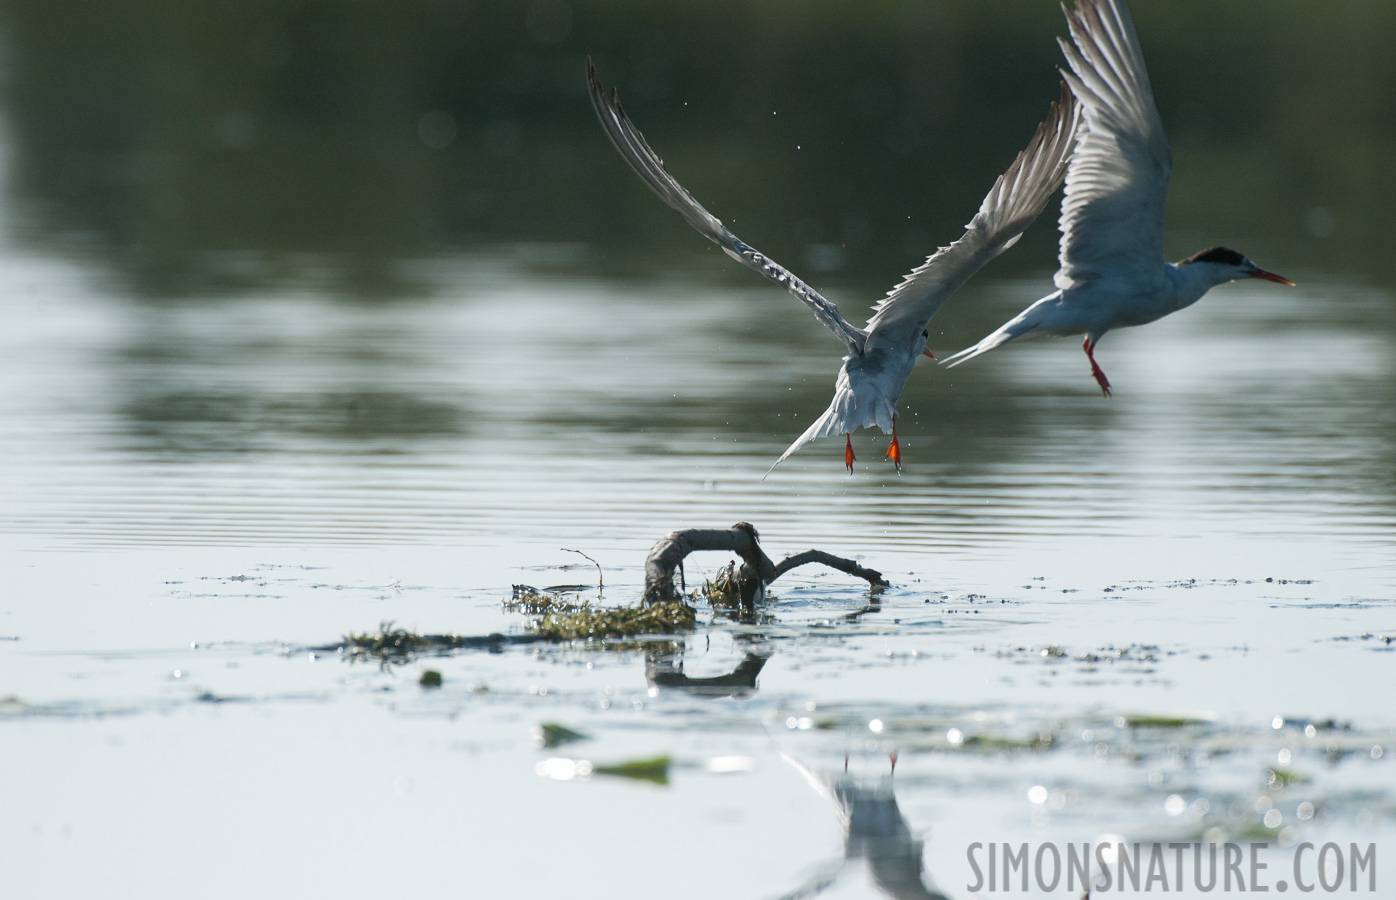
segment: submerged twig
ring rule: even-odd
[[[566,552],[570,552],[578,554],[595,565],[598,571],[598,592],[604,588],[604,580],[601,566],[598,562],[588,555],[578,550],[566,548],[559,548]]]
[[[812,562],[817,562],[867,580],[873,589],[886,587],[887,583],[880,573],[850,560],[817,550],[810,550],[787,558],[778,565],[772,562],[759,545],[759,536],[754,526],[740,521],[729,529],[693,529],[671,532],[653,546],[647,558],[644,599],[646,604],[674,601],[680,598],[674,586],[674,573],[689,553],[701,550],[725,550],[737,553],[743,562],[735,578],[742,603],[751,603],[766,586],[791,569]]]

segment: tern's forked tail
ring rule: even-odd
[[[947,357],[941,361],[941,366],[952,367],[1015,340],[1024,337],[1038,328],[1040,323],[1026,316],[1026,312],[1030,312],[1031,308],[1022,315],[1007,323],[972,346]]]
[[[858,426],[846,424],[844,416],[838,406],[836,397],[835,402],[799,437],[792,443],[763,476],[762,480],[769,476],[777,466],[806,444],[815,439],[848,433]]]

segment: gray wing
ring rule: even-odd
[[[974,272],[1015,243],[1039,214],[1062,181],[1075,141],[1080,116],[1076,100],[1063,82],[1060,99],[1051,105],[1048,116],[1038,127],[1027,146],[996,181],[960,239],[932,255],[880,301],[867,325],[869,349],[881,343],[901,345],[915,340],[938,309]]]
[[[593,106],[608,137],[622,157],[660,199],[676,210],[694,229],[720,246],[727,255],[787,289],[810,308],[818,318],[855,352],[862,352],[866,333],[848,323],[841,315],[836,306],[787,270],[742,241],[726,228],[721,221],[706,210],[672,177],[623,109],[615,89],[607,96],[589,56],[586,65],[588,87]]]
[[[1074,44],[1058,39],[1071,70],[1063,73],[1083,107],[1084,130],[1068,168],[1061,220],[1060,267],[1055,284],[1064,290],[1079,281],[1106,275],[1115,278],[1137,278],[1145,283],[1159,277],[1163,265],[1162,222],[1171,165],[1170,153],[1130,14],[1121,0],[1077,0],[1075,11],[1063,6]]]

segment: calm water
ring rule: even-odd
[[[834,443],[812,446],[762,482],[767,465],[825,401],[839,349],[782,293],[683,280],[624,282],[542,276],[501,256],[438,261],[415,274],[440,288],[389,309],[296,292],[169,306],[110,298],[79,265],[8,258],[5,269],[3,537],[10,587],[0,623],[9,798],[4,841],[23,856],[17,874],[32,895],[90,893],[117,872],[153,896],[242,894],[272,879],[275,894],[355,887],[551,892],[630,896],[660,881],[672,896],[776,896],[831,878],[844,851],[834,797],[884,804],[892,788],[932,881],[949,896],[967,896],[969,842],[1271,836],[1278,869],[1297,840],[1393,841],[1392,746],[1390,634],[1396,633],[1391,304],[1386,291],[1299,272],[1292,292],[1230,286],[1185,315],[1102,345],[1117,396],[1100,398],[1074,343],[1025,344],[951,373],[925,365],[904,395],[906,471],[898,478],[878,458],[882,440],[865,437],[851,478]],[[645,549],[667,529],[754,521],[774,556],[813,546],[861,558],[895,583],[879,600],[835,573],[784,579],[758,625],[703,614],[679,662],[688,676],[722,675],[753,655],[765,660],[753,691],[721,699],[650,687],[644,653],[562,647],[451,655],[389,671],[312,655],[309,648],[390,619],[417,630],[485,633],[523,626],[499,608],[512,583],[592,583],[594,571],[560,548],[582,549],[605,566],[604,602],[634,602]],[[598,765],[665,754],[674,760],[667,786],[603,776],[560,782],[579,758]],[[1043,281],[983,281],[955,304],[1010,310]],[[853,864],[829,888],[857,894],[905,877]],[[530,729],[554,720],[591,736],[585,743],[536,750]],[[1282,755],[1305,782],[1272,792],[1263,775]],[[1117,727],[1132,715],[1197,718],[1175,729]],[[690,872],[692,846],[747,846]],[[445,687],[427,694],[415,682],[428,664],[444,673]],[[1047,734],[1052,749],[997,748]],[[726,561],[717,554],[688,568],[692,579]],[[232,857],[255,861],[210,882]]]
[[[528,18],[482,3],[470,27],[450,3],[397,16],[310,3],[282,20],[234,2],[220,29],[152,8],[121,22],[18,5],[1,10],[8,124],[0,260],[0,747],[0,843],[14,896],[272,897],[362,893],[612,897],[975,896],[971,843],[1266,840],[1272,890],[1303,843],[1376,846],[1381,897],[1396,855],[1396,284],[1374,235],[1389,234],[1387,118],[1361,116],[1396,79],[1380,47],[1390,14],[1320,16],[1286,3],[1234,57],[1192,44],[1178,14],[1136,2],[1178,169],[1166,241],[1174,257],[1223,240],[1300,285],[1230,284],[1181,315],[1105,338],[1097,354],[1117,393],[1102,399],[1076,341],[1025,342],[950,371],[923,360],[901,400],[904,472],[883,463],[884,436],[859,434],[851,477],[836,441],[812,444],[763,480],[768,466],[828,403],[841,347],[794,301],[707,248],[611,159],[581,96],[581,55],[593,46],[651,139],[717,213],[837,300],[851,319],[957,228],[1051,94],[1015,101],[1024,79],[1051,78],[1055,7],[1034,19],[983,11],[785,20],[763,15],[733,30],[678,5],[657,25],[581,4],[531,4]],[[312,649],[390,621],[419,632],[522,633],[526,619],[501,608],[513,585],[562,586],[607,605],[637,602],[646,550],[672,528],[754,522],[773,558],[812,547],[860,559],[893,582],[877,597],[840,574],[804,568],[774,584],[776,599],[743,621],[700,607],[696,634],[640,647],[529,645],[375,665]],[[931,327],[934,352],[957,351],[1048,290],[1053,260],[1050,212],[1025,241],[949,303]],[[664,778],[621,778],[602,769],[663,756]],[[719,66],[688,58],[689,26],[713,34]],[[585,739],[544,749],[533,729],[563,724]],[[47,78],[54,46],[80,60],[71,78]],[[728,561],[715,553],[689,561],[690,586]],[[731,678],[724,690],[684,690],[678,676]],[[815,66],[801,46],[837,49],[839,66]],[[980,70],[1019,43],[1008,75]],[[438,691],[417,684],[428,667],[444,676]],[[1218,82],[1251,102],[1237,112]]]

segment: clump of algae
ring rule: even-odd
[[[741,606],[741,596],[735,563],[730,563],[717,572],[712,579],[706,579],[695,594],[706,600],[713,609],[735,609]]]
[[[660,785],[667,785],[672,760],[667,754],[651,758],[635,760],[617,764],[592,766],[593,774],[615,776],[651,782]]]
[[[512,597],[504,603],[505,610],[521,612],[534,617],[527,628],[548,640],[560,641],[591,640],[632,637],[651,634],[676,634],[692,631],[696,626],[696,610],[682,601],[663,602],[637,607],[596,607],[587,602],[515,584]]]
[[[740,563],[733,561],[721,569],[710,579],[705,579],[702,585],[692,595],[692,599],[701,599],[706,601],[712,609],[723,612],[749,612],[752,608],[752,602],[743,600],[740,575]],[[766,600],[775,600],[775,595],[768,589],[763,593]]]
[[[432,645],[427,638],[404,629],[394,627],[394,623],[390,621],[381,622],[378,632],[350,633],[343,638],[343,645],[350,654],[357,656],[373,656],[387,661],[406,660]]]

